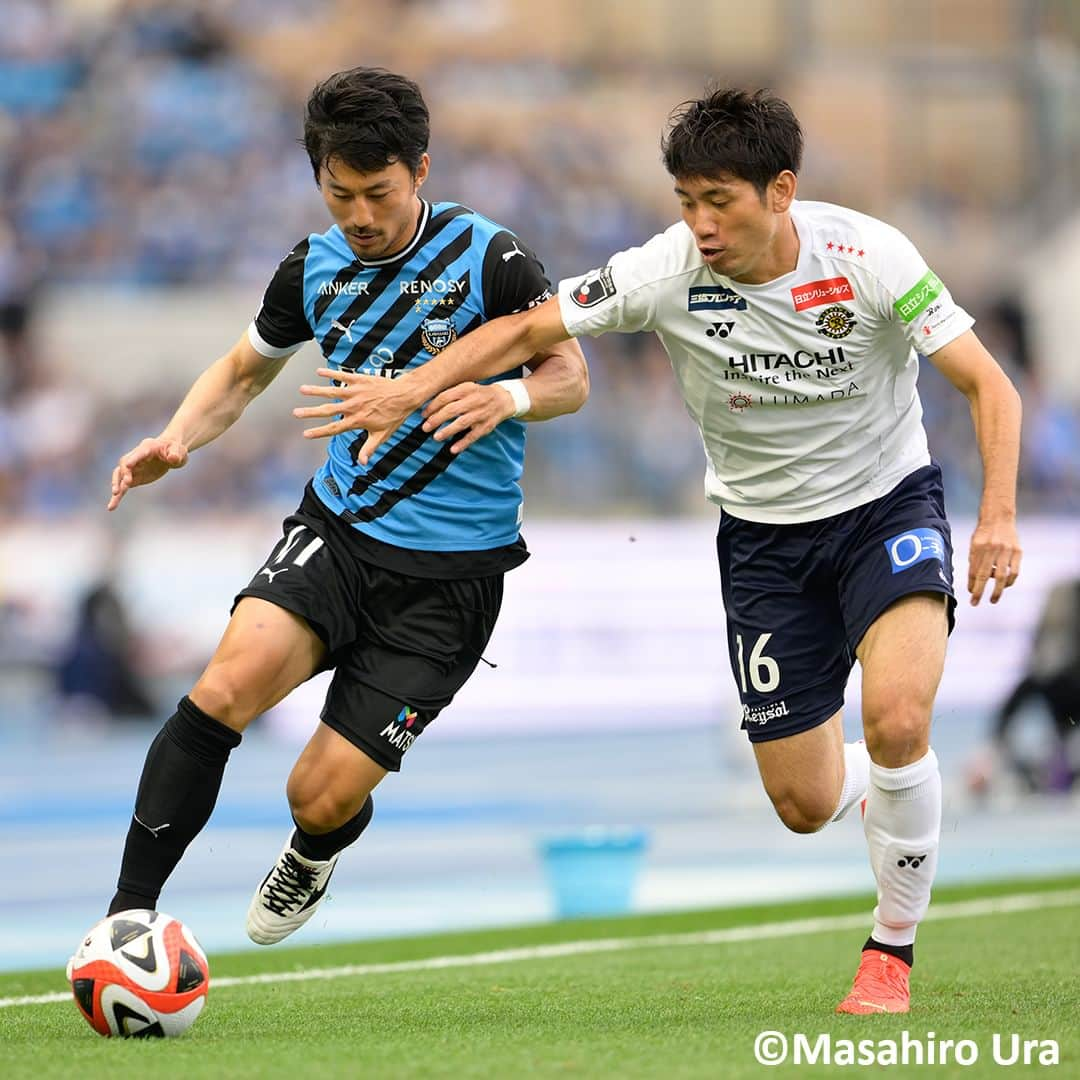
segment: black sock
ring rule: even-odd
[[[863,951],[875,950],[898,957],[911,968],[914,962],[914,948],[913,944],[898,946],[883,944],[877,941],[871,936],[867,940],[863,947]]]
[[[241,740],[241,735],[206,714],[186,696],[178,704],[177,712],[167,721],[149,748],[139,784],[134,812],[125,843],[117,891],[109,907],[109,914],[132,907],[154,908],[162,888],[189,844],[205,825],[215,805],[229,753]]]
[[[373,815],[373,800],[370,794],[359,812],[351,819],[338,828],[323,834],[314,834],[307,832],[294,820],[295,828],[291,843],[293,848],[303,857],[315,861],[326,861],[357,839],[368,825]]]

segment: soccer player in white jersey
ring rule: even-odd
[[[568,336],[653,330],[667,350],[689,411],[700,427],[707,460],[706,493],[721,508],[717,542],[732,668],[764,787],[784,825],[799,833],[814,833],[865,799],[864,827],[879,898],[852,990],[837,1008],[844,1013],[907,1012],[916,927],[927,911],[940,843],[941,779],[929,738],[931,714],[955,610],[949,533],[938,466],[930,458],[916,386],[920,352],[969,400],[985,476],[980,511],[970,546],[968,592],[976,605],[992,581],[991,603],[1016,581],[1022,559],[1014,518],[1021,407],[1017,391],[971,330],[973,323],[904,235],[881,221],[833,204],[795,200],[803,134],[789,104],[762,91],[721,90],[679,107],[662,146],[683,219],[645,244],[613,255],[607,266],[560,283],[557,296],[530,311],[491,321],[393,384],[352,376],[344,390],[306,388],[311,396],[344,396],[344,402],[306,407],[299,414],[329,419],[318,435],[359,427],[369,432],[361,460],[419,403],[427,401],[427,426],[459,450],[471,444],[470,417],[454,405],[461,391],[442,388],[503,371]],[[864,742],[844,744],[841,716],[844,689],[855,659],[861,662]]]

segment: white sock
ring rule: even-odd
[[[871,864],[877,881],[878,903],[874,911],[873,939],[883,944],[901,946],[914,943],[917,924],[926,913],[937,864],[942,804],[940,772],[935,752],[931,748],[923,758],[900,768],[888,769],[871,762],[864,829],[869,847]]]
[[[830,820],[833,822],[841,820],[853,806],[865,796],[868,788],[871,762],[864,742],[860,741],[853,743],[845,743],[844,748],[845,775],[838,804]]]

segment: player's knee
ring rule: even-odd
[[[332,792],[322,791],[314,793],[290,782],[287,788],[288,799],[294,820],[306,832],[318,835],[335,830],[350,820],[356,813],[355,799],[351,797],[347,799],[336,798]]]
[[[795,833],[806,834],[818,831],[829,821],[836,807],[836,801],[819,794],[785,792],[778,796],[770,795],[776,813],[785,826]]]
[[[298,825],[307,832],[319,834],[331,831],[343,825],[355,815],[365,800],[368,793],[352,791],[345,793],[336,792],[326,781],[326,777],[299,763],[290,774],[286,787],[286,793],[292,814]]]
[[[907,760],[928,740],[931,712],[929,703],[898,700],[864,702],[863,711],[864,729],[867,745],[873,759],[880,762],[893,759]]]
[[[259,711],[257,705],[252,702],[249,694],[245,693],[242,680],[230,666],[225,664],[215,664],[206,670],[192,689],[189,696],[202,710],[226,726],[242,732]]]

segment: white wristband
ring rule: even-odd
[[[510,394],[515,406],[514,417],[519,417],[529,412],[532,406],[531,399],[523,379],[502,380],[497,384]]]

